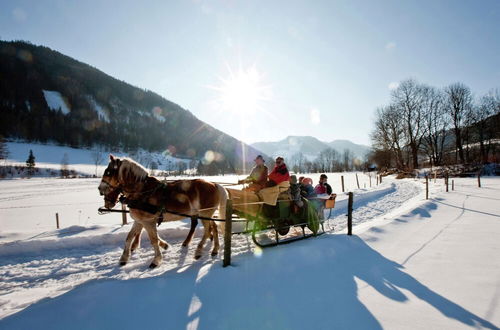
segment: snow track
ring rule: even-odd
[[[54,297],[69,291],[87,281],[99,279],[112,279],[123,280],[152,277],[167,273],[181,273],[194,265],[210,267],[214,263],[220,264],[221,256],[210,257],[211,242],[207,244],[202,258],[196,262],[193,257],[195,249],[201,235],[201,224],[189,248],[180,246],[188,231],[188,221],[161,225],[159,233],[170,245],[164,256],[163,262],[157,269],[149,270],[148,266],[154,255],[146,235],[143,233],[141,247],[134,253],[126,266],[119,267],[118,262],[129,226],[73,226],[60,230],[50,231],[21,240],[0,244],[0,319],[12,314],[46,297]],[[368,222],[398,211],[400,207],[411,199],[421,199],[422,183],[410,180],[388,180],[376,189],[355,191],[353,220],[355,225]],[[346,215],[347,197],[343,195],[338,197],[338,202],[326,227],[334,226],[336,233],[346,228]],[[233,240],[233,255],[259,253],[247,235],[234,235]],[[74,191],[66,186],[63,190]],[[9,197],[0,195],[1,199]]]

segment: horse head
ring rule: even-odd
[[[101,196],[104,196],[105,207],[111,209],[116,205],[117,201],[122,189],[119,179],[119,172],[122,161],[110,154],[110,161],[102,177],[102,179],[98,188]]]

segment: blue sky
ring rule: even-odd
[[[130,0],[112,1],[5,1],[0,2],[0,38],[4,40],[20,39],[47,46],[91,65],[121,80],[154,91],[189,110],[199,118],[229,134],[250,143],[258,141],[275,141],[290,135],[311,135],[325,141],[348,139],[358,143],[368,144],[375,108],[389,102],[390,86],[409,77],[439,87],[458,81],[465,82],[477,96],[500,86],[500,1],[292,1],[134,1]]]

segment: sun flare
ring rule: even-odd
[[[247,68],[241,68],[235,72],[228,67],[229,75],[225,78],[219,78],[220,86],[210,87],[220,93],[217,98],[217,105],[224,111],[236,113],[242,116],[254,114],[263,109],[263,102],[270,101],[272,92],[271,86],[264,84],[264,75],[257,70],[255,66]]]

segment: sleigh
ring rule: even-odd
[[[287,182],[280,185],[263,189],[257,193],[251,191],[234,189],[227,189],[233,202],[233,215],[239,223],[243,223],[244,227],[237,230],[231,234],[250,234],[254,243],[260,247],[269,247],[292,242],[318,236],[325,233],[324,224],[324,211],[335,207],[335,194],[332,198],[324,199],[301,199],[301,203],[291,199],[289,192],[289,184]],[[301,208],[296,204],[302,204]]]

